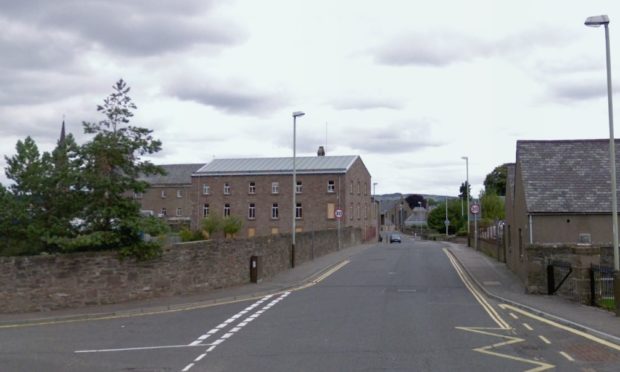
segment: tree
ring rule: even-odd
[[[204,231],[208,232],[209,238],[212,238],[214,233],[220,230],[222,226],[222,222],[220,218],[213,214],[211,214],[205,218],[202,223],[202,226],[204,230]]]
[[[480,199],[483,220],[484,219],[491,221],[498,220],[503,220],[505,217],[505,210],[504,203],[503,199],[499,196],[492,192],[484,192]]]
[[[96,109],[105,115],[105,119],[96,123],[83,122],[85,133],[94,135],[93,139],[82,147],[84,188],[87,196],[84,205],[82,228],[85,234],[93,234],[93,249],[103,249],[126,246],[131,246],[140,242],[140,220],[139,205],[126,195],[144,192],[148,184],[137,179],[142,175],[164,174],[164,170],[148,161],[141,160],[141,156],[158,152],[161,148],[161,141],[153,139],[149,129],[128,125],[136,107],[128,95],[130,89],[122,79],[113,86],[114,92]]]
[[[486,176],[484,182],[485,191],[489,193],[493,193],[500,196],[505,196],[506,192],[507,167],[508,163],[506,163],[499,166],[495,167],[493,171]]]
[[[448,219],[450,222],[448,229],[449,234],[453,234],[460,230],[464,226],[466,226],[466,219],[463,221],[461,214],[461,204],[459,199],[450,199],[448,202]],[[427,225],[431,228],[441,233],[445,233],[445,223],[446,217],[445,202],[443,203],[438,203],[437,207],[431,210],[427,217]]]
[[[405,198],[405,200],[408,204],[411,209],[421,206],[424,207],[427,207],[426,200],[422,195],[415,194],[411,194]]]
[[[459,198],[465,200],[467,199],[467,195],[469,195],[469,199],[471,200],[471,185],[466,182],[468,181],[466,181],[462,183],[459,189]]]
[[[222,222],[222,229],[226,237],[231,237],[235,235],[242,227],[243,223],[241,219],[235,216],[229,216],[225,218],[224,218]]]

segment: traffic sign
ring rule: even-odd
[[[335,214],[336,218],[339,219],[343,217],[343,210],[341,209],[336,209]]]
[[[447,218],[444,222],[445,225],[448,226],[450,225],[450,222]]]
[[[470,207],[470,212],[475,215],[479,214],[480,212],[480,208],[479,204],[472,204]]]

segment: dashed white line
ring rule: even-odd
[[[525,328],[530,331],[533,331],[533,329],[530,325],[526,323],[522,323]]]
[[[194,362],[198,362],[203,358],[206,356],[206,352],[202,354],[195,359]]]
[[[575,360],[567,353],[563,351],[560,351],[559,354],[560,354],[564,357],[569,361],[574,362]]]
[[[518,320],[518,316],[511,312],[509,314],[512,318],[516,320],[517,318]]]
[[[545,336],[541,335],[537,336],[545,343],[547,344],[551,344],[551,343]]]
[[[186,372],[190,370],[194,365],[194,363],[191,363],[185,367],[182,371],[182,372]]]

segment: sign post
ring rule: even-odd
[[[337,226],[338,246],[338,250],[340,250],[341,246],[340,221],[344,214],[342,209],[336,209],[335,212],[335,216],[337,220]]]
[[[476,203],[470,206],[470,211],[474,216],[474,233],[475,245],[475,249],[478,250],[478,237],[477,222],[478,218],[477,216],[480,212],[480,205]]]

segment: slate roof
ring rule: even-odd
[[[520,167],[525,195],[527,210],[532,213],[611,213],[611,205],[609,159],[609,140],[568,140],[566,141],[517,141],[517,162]],[[620,160],[616,152],[616,166],[620,165]],[[620,146],[620,142],[616,140],[616,147]]]
[[[140,177],[140,180],[148,181],[147,182],[152,185],[157,184],[163,185],[168,184],[191,184],[191,174],[203,166],[204,166],[204,163],[194,163],[190,164],[172,164],[158,165],[163,168],[164,168],[167,174],[165,175],[153,175]]]
[[[205,175],[213,176],[218,175],[235,175],[262,174],[266,175],[281,174],[292,174],[293,162],[293,157],[284,157],[282,158],[257,158],[235,159],[216,159],[197,170],[194,174],[198,176]],[[296,173],[302,174],[345,173],[360,156],[315,156],[313,157],[296,157]]]

